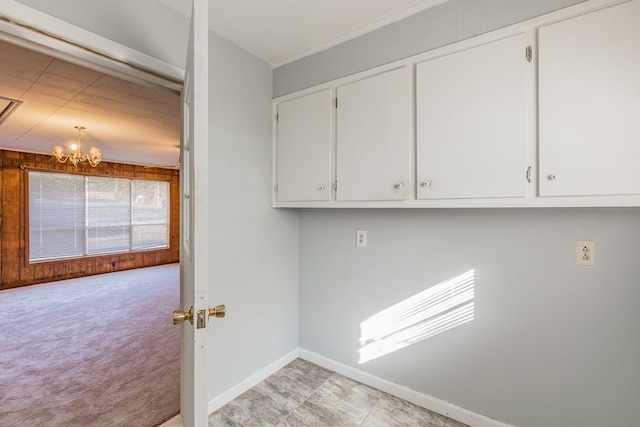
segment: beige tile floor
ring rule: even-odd
[[[463,424],[362,384],[301,359],[297,359],[209,416],[209,427],[249,427],[253,426],[304,427],[328,426],[333,427],[414,427],[469,427]]]

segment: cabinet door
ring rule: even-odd
[[[539,31],[539,122],[540,196],[603,195],[640,194],[640,180],[638,162],[640,158],[640,1],[632,1],[543,27]]]
[[[524,35],[516,35],[511,37],[430,60],[416,65],[417,199],[476,198],[498,197],[526,197],[527,95],[526,86],[527,62],[525,57],[526,43]]]
[[[356,200],[404,200],[410,197],[411,149],[411,75],[409,67],[403,67],[338,88],[337,131],[337,188],[336,199],[345,201]]]
[[[331,91],[327,89],[322,91],[281,103],[277,106],[277,157],[276,161],[277,201],[327,201],[331,199]]]

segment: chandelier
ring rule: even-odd
[[[88,154],[82,154],[81,137],[81,132],[87,128],[80,126],[74,126],[74,128],[78,130],[78,134],[77,143],[71,145],[71,152],[65,155],[64,147],[60,146],[54,146],[52,149],[52,154],[57,161],[61,163],[65,163],[68,161],[76,167],[81,162],[87,161],[92,167],[96,167],[101,161],[101,150],[96,147],[91,147]]]

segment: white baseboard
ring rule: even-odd
[[[512,425],[501,422],[460,407],[448,402],[413,390],[370,374],[304,349],[299,349],[299,357],[354,380],[410,402],[427,409],[474,427],[513,427]]]
[[[295,349],[214,398],[208,402],[208,410],[210,414],[250,389],[294,360],[299,357],[342,375],[435,412],[474,427],[515,427],[513,426],[490,418],[429,395],[424,394],[341,363],[307,350],[301,349]]]
[[[215,397],[208,402],[208,413],[211,414],[243,393],[247,391],[294,360],[299,357],[299,349],[294,350],[278,359],[264,368],[256,372],[241,382],[232,387],[221,394]]]

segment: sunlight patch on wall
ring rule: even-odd
[[[474,316],[474,298],[475,276],[474,270],[470,270],[462,274],[431,287],[372,316],[361,323],[360,356],[359,363],[365,363],[413,344],[473,320]]]

